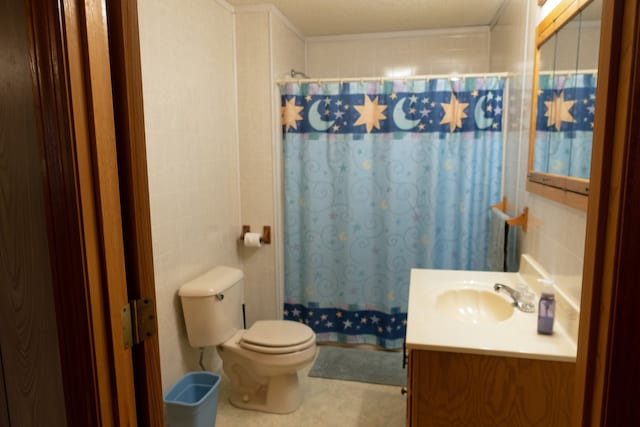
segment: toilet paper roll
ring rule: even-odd
[[[259,233],[254,233],[248,232],[244,234],[244,246],[247,247],[254,247],[259,248],[262,246],[261,241],[262,235]]]

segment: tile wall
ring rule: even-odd
[[[529,129],[529,111],[531,95],[531,86],[529,82],[531,78],[531,72],[526,63],[527,51],[524,47],[531,39],[527,37],[528,32],[532,31],[528,24],[528,2],[511,0],[506,2],[495,24],[491,30],[490,59],[490,69],[494,72],[508,72],[511,76],[508,83],[507,130],[507,138],[505,146],[505,163],[504,167],[505,181],[504,194],[508,199],[511,210],[516,208],[518,192],[518,177],[527,171],[519,169],[520,149],[527,149],[522,140],[528,141],[528,135],[522,128]]]
[[[488,27],[474,27],[470,28],[356,36],[320,37],[307,39],[307,65],[308,73],[312,78],[397,76],[460,73],[481,73],[489,71],[489,46],[490,40]]]
[[[258,231],[265,225],[274,226],[273,172],[272,117],[269,107],[271,103],[270,39],[269,34],[269,12],[237,13],[236,18],[239,112],[238,118],[240,155],[241,208],[243,224],[251,225],[252,231]],[[246,318],[248,326],[262,318],[275,318],[275,275],[274,264],[275,256],[274,245],[265,245],[260,249],[241,247],[242,256],[244,261]]]
[[[507,71],[513,74],[510,88],[509,123],[506,169],[506,195],[516,204],[515,209],[519,211],[525,206],[529,207],[530,220],[528,232],[523,234],[522,251],[531,254],[551,275],[570,298],[579,305],[581,289],[586,223],[586,213],[560,204],[526,191],[526,175],[528,164],[529,133],[530,125],[529,121],[531,98],[534,34],[535,28],[542,18],[557,4],[557,0],[550,0],[544,8],[539,8],[536,1],[508,0],[491,32],[491,67],[493,71]],[[522,28],[527,28],[525,40],[522,35]]]
[[[233,13],[224,3],[208,0],[141,0],[138,2],[147,152],[156,291],[158,309],[162,380],[165,391],[187,371],[198,369],[198,351],[188,344],[177,290],[182,284],[218,264],[241,266],[237,241],[240,225],[240,204],[234,51]],[[212,367],[220,363],[210,348],[206,354],[205,364]]]
[[[285,77],[291,68],[304,72],[305,42],[273,7],[248,9],[237,8],[236,20],[238,77],[240,169],[242,223],[250,225],[253,231],[261,230],[264,225],[272,226],[272,244],[259,248],[241,248],[245,278],[245,297],[247,325],[253,324],[256,320],[281,318],[281,289],[276,272],[283,257],[276,255],[282,248],[283,240],[281,220],[277,213],[281,199],[275,188],[281,188],[281,168],[278,154],[282,151],[279,121],[280,110],[275,80]]]

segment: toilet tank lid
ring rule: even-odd
[[[223,266],[217,266],[200,276],[182,285],[179,291],[179,296],[190,297],[205,297],[217,295],[225,291],[238,282],[243,279],[243,274],[242,270],[236,268]]]

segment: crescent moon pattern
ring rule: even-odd
[[[402,130],[409,130],[415,128],[421,121],[421,119],[414,120],[410,120],[406,119],[403,109],[404,104],[407,98],[403,98],[397,103],[393,111],[393,120],[396,126],[397,127]]]
[[[493,117],[486,118],[483,105],[487,97],[485,94],[484,96],[480,97],[477,102],[475,106],[474,113],[475,122],[478,129],[484,129],[488,128],[492,125],[493,121]]]
[[[304,83],[282,87],[281,108],[288,114],[283,116],[283,133],[288,134],[317,134],[322,133],[330,135],[397,134],[408,132],[416,134],[489,131],[500,132],[503,127],[503,101],[505,78],[467,78],[465,85],[461,85],[460,91],[452,92],[450,82],[445,79],[430,80],[428,84],[412,82],[411,86],[395,81],[390,85],[357,85],[345,83],[341,85],[319,85],[315,83]],[[585,102],[575,103],[591,113],[585,122],[590,125],[593,117],[593,96],[589,97],[590,93],[584,93]],[[457,103],[456,115],[451,116],[453,112],[451,103],[454,95]],[[450,121],[459,115],[461,119],[452,128]]]
[[[311,106],[308,113],[308,117],[309,123],[314,130],[322,132],[326,131],[334,125],[335,121],[326,121],[322,120],[322,117],[318,110],[318,105],[323,100],[316,100]]]

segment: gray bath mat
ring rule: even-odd
[[[309,374],[310,377],[317,377],[398,386],[405,386],[407,373],[402,367],[402,352],[381,351],[369,349],[364,349],[329,346],[319,346],[319,354]]]

